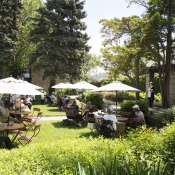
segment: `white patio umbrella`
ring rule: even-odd
[[[82,100],[83,98],[83,91],[86,90],[91,90],[99,88],[98,87],[91,84],[85,81],[82,81],[78,82],[74,84],[73,85],[73,89],[81,89],[82,91]]]
[[[53,86],[52,87],[52,88],[59,89],[70,89],[68,88],[72,89],[73,84],[67,82],[65,83],[59,83]]]
[[[21,82],[26,83],[27,86],[28,84],[28,86],[33,88],[36,89],[43,89],[43,88],[34,84],[30,83],[26,81],[20,80],[18,80],[19,84]]]
[[[112,82],[108,84],[98,88],[99,89],[95,89],[91,91],[105,91],[112,92],[110,91],[116,92],[116,108],[117,106],[117,92],[140,92],[141,90],[135,88],[128,85],[124,84],[119,81],[116,81]]]
[[[91,90],[99,88],[98,87],[91,84],[85,81],[82,81],[78,82],[74,84],[73,85],[73,89],[78,89],[87,90]]]
[[[22,80],[18,80],[12,77],[8,77],[10,78],[1,79],[0,82],[0,93],[7,94],[12,94],[29,95],[42,95],[43,93],[35,89],[43,89],[40,87],[35,85]]]
[[[1,79],[0,82],[0,93],[7,94],[9,94],[9,102],[10,100],[10,94],[27,95],[43,95],[43,93],[35,89],[34,90],[34,86],[25,82],[26,81],[20,81],[12,77],[8,77],[10,78]],[[9,117],[8,120],[9,121]],[[9,122],[8,123],[9,126]]]

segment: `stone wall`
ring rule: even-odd
[[[42,80],[43,73],[44,71],[43,69],[39,70],[34,70],[32,67],[31,70],[31,83],[32,83],[39,86],[43,88],[43,90],[47,92],[49,88],[50,84],[50,80],[48,78],[44,80]],[[68,82],[68,80],[62,80],[58,78],[56,80],[56,84],[63,82]]]

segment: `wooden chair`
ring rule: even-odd
[[[40,113],[41,109],[39,108],[33,108],[33,111],[31,115],[26,116],[26,117],[31,118],[36,117],[39,111]]]
[[[96,130],[96,128],[94,128],[94,123],[96,123],[96,122],[95,118],[91,117],[89,117],[85,116],[84,119],[87,123],[87,128],[89,128],[92,134],[93,133],[94,135],[94,130]],[[90,123],[88,122],[93,122],[91,126],[91,124],[92,123],[88,124]]]
[[[12,138],[11,139],[12,143],[13,143],[17,136],[20,135],[21,137],[21,135],[26,133],[28,131],[24,131],[22,130],[17,129],[15,130],[10,130],[10,131],[12,134]]]
[[[123,117],[127,117],[128,118],[130,116],[131,112],[123,112],[125,111],[121,112],[121,116]]]
[[[138,126],[140,126],[144,124],[144,120],[141,118],[130,118],[129,122],[128,122],[130,127],[135,128]]]
[[[38,112],[37,116],[35,117],[23,117],[21,118],[23,123],[27,129],[29,129],[35,126],[36,123],[40,120],[42,116],[42,112]]]
[[[33,130],[33,134],[31,135],[27,135],[28,133],[27,131],[26,134],[22,136],[19,137],[18,140],[21,145],[24,146],[27,144],[28,144],[33,140],[34,140],[39,133],[40,131],[41,124],[38,124],[37,126],[36,124]]]
[[[115,137],[119,137],[125,135],[126,133],[125,129],[126,125],[126,122],[118,122],[117,125],[117,131],[116,129]]]

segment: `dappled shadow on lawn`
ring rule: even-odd
[[[55,109],[51,108],[53,109],[48,109],[48,111],[54,112],[58,112],[58,109]]]
[[[81,127],[74,125],[76,124],[71,124],[68,126],[64,126],[62,125],[62,121],[57,121],[59,122],[55,122],[51,124],[56,128],[61,128],[74,129],[81,129]]]

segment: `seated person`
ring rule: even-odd
[[[3,94],[1,100],[2,101],[5,103],[5,102],[8,98],[7,99],[6,94]]]
[[[81,122],[83,119],[82,115],[78,113],[79,111],[79,109],[78,104],[77,106],[75,99],[72,103],[72,104],[69,109],[72,110],[74,110],[74,115],[76,119],[76,123],[80,126],[81,126]]]
[[[8,113],[7,109],[4,108],[4,104],[3,101],[0,101],[0,122],[3,123],[7,123],[8,121]],[[19,123],[17,119],[9,116],[9,121],[13,121],[15,123]]]
[[[91,105],[91,102],[89,100],[84,108],[83,106],[83,109],[90,109]],[[88,114],[88,111],[86,111],[83,113],[83,117],[87,115],[85,114]]]
[[[113,109],[110,105],[107,109],[107,115],[106,113],[103,117],[104,120],[111,120],[112,122],[112,126],[115,132],[117,129],[117,125],[116,124],[118,121],[115,115],[113,113],[112,115]]]
[[[139,107],[136,103],[132,108],[133,108],[133,110],[130,115],[129,118],[129,122],[130,120],[130,118],[141,118],[143,121],[140,123],[136,122],[138,123],[133,123],[134,128],[135,127],[139,125],[146,124],[143,112],[139,110],[141,109]]]
[[[73,100],[70,99],[66,100],[66,109],[70,109],[71,104],[72,106],[72,101]]]
[[[32,96],[26,95],[25,102],[24,101],[25,105],[27,105],[30,110],[31,110],[32,106],[32,101],[34,100],[30,97]]]
[[[9,150],[13,148],[13,146],[11,140],[10,141],[9,137],[4,136],[0,136],[0,143],[1,145],[3,141],[4,142],[7,148],[8,150],[9,148]]]
[[[94,120],[96,121],[88,121],[87,127],[89,128],[93,128],[91,129],[96,128],[96,125],[94,125],[98,123],[98,121],[94,113],[93,114],[94,110],[94,107],[90,107],[89,110],[88,114],[85,116],[92,118],[96,119]]]

